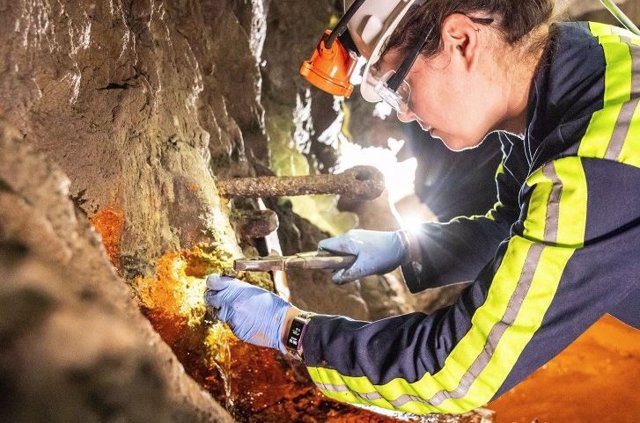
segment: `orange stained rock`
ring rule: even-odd
[[[133,285],[142,309],[156,330],[175,353],[189,375],[212,394],[240,422],[276,423],[287,422],[362,423],[390,423],[406,421],[420,422],[451,421],[429,419],[423,420],[401,415],[385,416],[366,410],[335,402],[322,395],[311,381],[302,364],[287,358],[275,350],[255,347],[238,341],[224,323],[207,322],[203,296],[206,286],[204,277],[211,272],[228,272],[232,262],[230,257],[218,251],[195,248],[166,254],[157,261],[156,275],[149,277],[139,277],[134,280]],[[271,280],[265,280],[266,274],[249,273],[238,275],[255,284],[268,285]]]
[[[541,423],[631,423],[640,422],[640,390],[638,386],[640,379],[640,332],[607,315],[595,324],[564,351],[524,381],[495,401],[487,406],[497,412],[497,423],[530,423],[534,421]]]
[[[120,246],[121,238],[124,228],[124,212],[111,208],[102,208],[95,213],[90,219],[93,226],[101,235],[103,244],[111,261],[114,266],[119,267],[118,263],[120,256]]]

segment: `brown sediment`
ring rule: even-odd
[[[393,416],[383,415],[330,400],[317,390],[302,364],[285,356],[274,350],[257,347],[238,341],[224,323],[208,321],[203,295],[206,288],[205,278],[207,274],[228,272],[232,264],[232,258],[209,248],[198,247],[191,249],[167,254],[158,260],[156,275],[148,278],[140,277],[134,280],[133,286],[142,309],[156,330],[171,347],[189,375],[205,388],[240,422],[276,423],[293,421],[342,423],[357,422],[388,423],[405,421],[473,423],[480,423],[481,419],[478,415],[456,417],[446,416],[432,416],[425,418],[398,414]],[[269,274],[239,272],[238,276],[254,284],[273,289]]]
[[[640,404],[637,385],[640,378],[640,332],[624,324],[609,316],[605,316],[580,337],[564,351],[517,386],[489,405],[497,414],[497,423],[530,423],[534,421],[553,423],[623,423],[640,421]]]
[[[101,236],[103,244],[106,250],[112,264],[119,269],[120,247],[121,238],[124,228],[124,213],[120,210],[106,207],[99,210],[90,218],[91,223]]]

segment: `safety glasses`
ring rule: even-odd
[[[409,84],[405,79],[415,62],[419,56],[421,51],[428,40],[433,30],[433,26],[422,32],[420,38],[422,42],[418,43],[410,50],[398,69],[389,71],[382,73],[377,66],[372,66],[371,71],[369,75],[370,81],[379,97],[399,114],[403,114],[410,111],[410,104],[411,88]],[[473,22],[484,25],[489,25],[494,22],[494,18],[477,18],[468,16]]]
[[[398,113],[405,113],[409,111],[409,106],[411,90],[409,83],[404,79],[400,81],[400,85],[395,89],[391,87],[390,82],[393,79],[398,75],[396,71],[391,70],[383,74],[378,70],[372,69],[370,76],[375,91],[382,100]]]
[[[420,37],[422,42],[417,44],[407,55],[398,69],[389,71],[382,74],[377,66],[372,67],[369,77],[372,78],[372,84],[379,97],[399,114],[406,113],[410,110],[409,106],[410,102],[411,87],[405,78],[420,54],[420,52],[434,29],[430,28]]]

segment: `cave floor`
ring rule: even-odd
[[[634,329],[609,316],[605,316],[595,324],[568,348],[542,368],[535,372],[530,377],[497,400],[491,403],[486,407],[497,412],[497,423],[610,423],[628,423],[640,421],[640,401],[638,395],[638,384],[640,380],[640,331]]]

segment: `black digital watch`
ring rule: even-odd
[[[306,327],[310,320],[311,314],[302,314],[293,318],[291,324],[289,331],[286,337],[285,345],[288,351],[296,358],[301,359],[302,357],[302,340]]]

